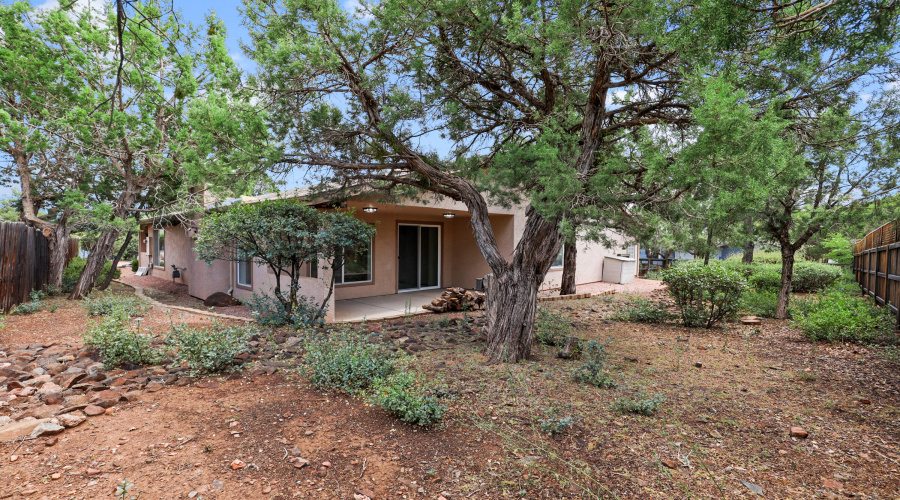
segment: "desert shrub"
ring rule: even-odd
[[[631,413],[649,416],[655,412],[662,404],[666,399],[661,393],[651,397],[648,397],[642,394],[639,394],[633,398],[628,397],[619,399],[613,403],[613,409],[617,410],[623,413]]]
[[[822,290],[836,282],[841,277],[842,273],[841,269],[837,266],[813,262],[799,262],[795,264],[792,281],[792,291],[799,293],[810,293]]]
[[[135,259],[131,261],[131,269],[133,272],[137,272],[140,266],[139,265],[139,260],[137,259]]]
[[[692,262],[676,266],[663,272],[663,282],[668,285],[668,292],[675,300],[685,325],[690,327],[703,326],[710,328],[716,323],[735,313],[739,307],[739,301],[742,293],[747,287],[747,282],[737,271],[713,264],[706,266]]]
[[[635,298],[631,304],[626,306],[615,314],[613,319],[635,322],[646,323],[664,323],[676,317],[675,315],[668,311],[667,306],[662,302],[654,302],[648,299],[642,298]]]
[[[556,408],[542,409],[547,418],[538,420],[541,430],[551,435],[558,435],[566,433],[574,424],[574,417],[570,415],[564,416],[560,416],[560,410]]]
[[[446,409],[439,401],[426,381],[416,372],[404,369],[373,380],[372,391],[369,401],[396,416],[403,422],[423,426],[429,426],[440,422]]]
[[[159,357],[158,352],[152,348],[152,337],[148,334],[141,334],[138,327],[133,325],[130,317],[120,310],[106,316],[97,322],[89,323],[88,329],[82,337],[84,346],[98,351],[101,356],[105,368],[110,369],[126,363],[137,364],[146,364],[155,362]]]
[[[168,334],[166,342],[176,349],[176,360],[187,365],[193,374],[224,372],[235,365],[235,357],[246,350],[248,338],[254,334],[254,330],[244,325],[225,325],[215,324],[210,327],[202,328],[191,327],[183,324],[173,324]]]
[[[327,309],[319,310],[319,305],[307,297],[302,295],[297,296],[298,302],[290,315],[282,303],[276,299],[274,290],[269,294],[255,294],[244,302],[258,324],[264,326],[290,326],[296,328],[306,328],[324,325],[324,315]]]
[[[12,311],[13,314],[26,315],[34,313],[42,309],[44,304],[42,299],[47,296],[44,292],[37,290],[32,290],[30,293],[30,301],[19,304]]]
[[[879,308],[867,299],[836,293],[795,300],[791,308],[791,313],[794,320],[794,326],[800,329],[802,333],[812,340],[851,342],[871,342],[890,334],[893,329],[893,318],[887,308]]]
[[[564,343],[567,337],[571,335],[572,328],[570,319],[563,314],[553,311],[548,308],[538,308],[535,320],[535,339],[538,343],[549,346],[558,346]]]
[[[776,313],[777,305],[777,292],[766,290],[762,291],[750,290],[746,290],[741,297],[740,308],[751,314],[761,317],[774,318]]]
[[[367,341],[364,337],[349,331],[339,331],[327,336],[316,337],[306,343],[306,354],[304,360],[307,366],[305,370],[311,383],[318,388],[332,388],[349,393],[358,393],[369,388],[375,379],[387,377],[393,370],[393,357],[384,345]]]
[[[613,388],[617,385],[609,376],[605,371],[606,357],[605,346],[593,340],[586,343],[583,348],[582,357],[583,360],[582,365],[577,368],[573,374],[573,379],[577,382],[585,383],[603,388]]]
[[[63,272],[62,289],[63,293],[68,293],[73,290],[86,264],[86,259],[81,257],[73,257]],[[110,272],[114,272],[114,278],[119,278],[121,274],[120,269],[112,269],[112,261],[106,261],[103,266],[96,279],[95,285],[102,283]]]
[[[105,292],[96,292],[83,299],[81,303],[82,307],[92,316],[108,315],[115,311],[120,310],[130,316],[142,316],[150,310],[150,304],[144,300],[136,296],[116,294]]]

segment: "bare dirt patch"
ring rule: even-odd
[[[275,356],[248,363],[239,375],[192,381],[183,387],[169,386],[117,405],[115,411],[63,433],[53,446],[28,440],[15,452],[20,458],[11,463],[14,444],[0,445],[0,491],[17,495],[34,490],[34,498],[112,498],[116,484],[131,483],[130,494],[148,498],[234,498],[353,498],[354,493],[380,498],[502,498],[752,498],[757,487],[769,498],[897,498],[900,488],[900,365],[889,351],[871,347],[811,344],[784,321],[765,320],[757,330],[732,323],[714,330],[687,329],[676,325],[643,325],[609,320],[628,296],[605,297],[543,304],[568,316],[578,335],[606,343],[608,373],[618,388],[600,389],[572,381],[572,371],[581,361],[557,359],[555,347],[535,346],[533,359],[517,365],[485,365],[481,350],[484,324],[480,315],[452,314],[366,325],[368,334],[416,357],[412,364],[442,387],[441,396],[450,409],[443,425],[427,430],[407,426],[359,398],[311,389],[297,369],[303,345],[282,344],[292,332],[262,331]],[[662,395],[666,400],[652,416],[625,414],[612,408],[616,400]],[[571,417],[571,423],[558,435],[547,434],[540,423]],[[806,439],[788,435],[796,425],[809,432]],[[20,339],[26,332],[9,331],[4,333]]]

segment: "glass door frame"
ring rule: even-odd
[[[397,251],[398,261],[396,277],[397,277],[397,293],[403,293],[427,290],[438,289],[442,287],[442,238],[443,226],[438,224],[403,222],[397,222]],[[417,260],[416,264],[417,270],[417,283],[420,287],[399,289],[399,279],[400,267],[399,263],[400,253],[400,226],[417,227]],[[421,287],[422,277],[422,272],[421,265],[422,257],[421,253],[422,249],[421,240],[422,235],[421,230],[422,227],[432,227],[437,228],[438,232],[437,247],[437,286]]]

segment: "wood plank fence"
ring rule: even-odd
[[[869,233],[860,241],[854,245],[854,255],[851,269],[854,273],[857,281],[862,288],[863,293],[873,297],[879,305],[887,306],[897,317],[900,325],[900,221],[893,221]]]
[[[0,309],[5,313],[13,309],[16,305],[28,301],[32,290],[42,290],[49,280],[49,246],[47,238],[38,230],[20,222],[0,222]]]

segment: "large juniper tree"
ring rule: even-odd
[[[744,68],[753,50],[779,50],[789,45],[794,35],[823,12],[837,11],[850,22],[861,16],[834,1],[814,7],[807,3],[654,1],[606,2],[593,0],[497,2],[388,0],[375,4],[364,18],[348,15],[332,0],[246,0],[245,14],[252,38],[247,50],[261,67],[254,83],[263,91],[272,110],[270,128],[284,144],[283,164],[316,167],[328,185],[346,193],[356,190],[424,190],[464,202],[468,208],[476,241],[494,276],[488,283],[488,355],[492,361],[524,359],[531,350],[536,293],[566,234],[583,222],[595,239],[609,222],[622,226],[636,214],[635,207],[667,202],[700,182],[707,162],[678,159],[691,143],[657,149],[660,138],[692,123],[693,108],[704,104],[685,77],[725,68],[727,61]],[[528,204],[526,225],[511,258],[502,256],[487,216],[490,197],[518,198]],[[449,143],[449,153],[440,155],[430,141]]]

